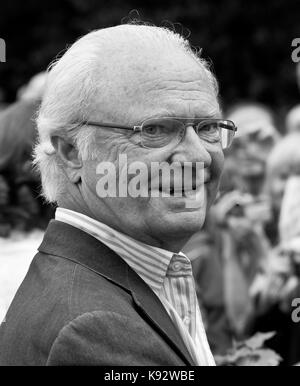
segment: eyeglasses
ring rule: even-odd
[[[130,130],[139,133],[139,140],[138,142],[142,147],[151,149],[154,148],[161,148],[171,145],[176,146],[184,138],[187,127],[193,127],[199,138],[208,143],[221,143],[222,148],[225,149],[231,145],[234,135],[237,129],[234,123],[230,120],[214,119],[201,119],[179,118],[155,118],[145,120],[141,125],[131,127],[109,123],[101,123],[89,121],[84,122],[85,125],[97,126],[98,127]]]

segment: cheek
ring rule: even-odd
[[[223,151],[220,146],[219,148],[215,149],[211,149],[209,152],[211,156],[212,161],[211,164],[211,168],[212,178],[217,179],[219,179],[221,175],[224,165],[224,155]]]
[[[100,176],[97,172],[97,167],[99,163],[100,162],[94,161],[85,161],[83,168],[82,179],[82,185],[88,187],[89,190],[96,191],[96,185],[100,177]]]

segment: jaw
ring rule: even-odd
[[[207,207],[205,199],[201,207],[193,208],[186,208],[182,205],[183,201],[169,198],[164,200],[160,198],[157,198],[150,200],[148,208],[145,214],[146,223],[148,226],[147,230],[155,240],[159,240],[160,244],[168,247],[167,249],[173,250],[175,246],[180,247],[181,248],[191,236],[202,228],[205,220]]]
[[[208,209],[212,204],[216,196],[218,185],[218,180],[213,180],[205,185],[204,193],[204,198],[200,206],[193,208],[186,208],[184,204],[184,200],[180,198],[176,199],[171,197],[165,198],[150,198],[146,204],[144,201],[144,209],[143,214],[147,231],[155,240],[159,240],[160,245],[169,246],[165,249],[173,250],[174,246],[183,246],[190,237],[201,230],[205,221]]]

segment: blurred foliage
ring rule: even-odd
[[[221,96],[226,105],[245,99],[251,99],[268,104],[279,111],[298,103],[299,93],[296,85],[295,72],[296,65],[291,60],[291,43],[294,38],[300,36],[299,24],[300,0],[254,0],[250,1],[240,0],[171,0],[145,0],[141,2],[134,0],[46,0],[42,1],[32,0],[10,0],[1,2],[0,23],[0,36],[6,40],[7,48],[7,63],[0,63],[0,86],[3,90],[5,102],[10,102],[14,100],[18,88],[34,74],[46,68],[58,53],[62,51],[77,38],[91,30],[119,24],[133,9],[137,9],[142,20],[160,25],[166,20],[175,24],[174,29],[187,35],[191,32],[190,39],[193,45],[203,49],[203,56],[213,62],[214,68],[221,85]]]

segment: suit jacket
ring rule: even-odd
[[[125,365],[195,365],[178,331],[158,298],[146,283],[115,253],[92,236],[76,228],[62,222],[51,220],[38,253],[34,258],[27,274],[16,295],[0,328],[0,365],[98,365],[102,366]]]

